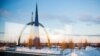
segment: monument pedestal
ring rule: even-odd
[[[39,39],[39,37],[35,37],[33,41],[34,44],[33,44],[36,48],[37,49],[41,49],[40,37]]]

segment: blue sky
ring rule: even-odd
[[[0,0],[0,32],[1,32],[0,34],[3,35],[3,33],[5,29],[4,29],[5,27],[4,26],[5,22],[13,22],[22,24],[26,24],[26,23],[30,22],[31,14],[32,10],[35,16],[35,11],[36,1],[38,5],[39,16],[39,20],[41,24],[42,23],[45,27],[51,29],[49,30],[53,31],[53,29],[58,29],[63,30],[66,26],[70,28],[70,27],[73,28],[68,30],[71,30],[71,34],[74,35],[100,35],[100,0]]]

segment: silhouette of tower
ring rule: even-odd
[[[34,29],[34,37],[33,42],[35,47],[38,49],[42,46],[40,44],[39,31],[39,26],[38,13],[38,8],[36,3],[36,9],[35,16]]]

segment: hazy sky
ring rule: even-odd
[[[84,35],[89,37],[93,36],[91,37],[99,38],[100,41],[100,37],[100,11],[100,0],[0,0],[0,39],[4,38],[3,37],[3,35],[5,31],[5,23],[8,22],[18,23],[23,24],[27,24],[29,21],[30,23],[31,15],[32,10],[35,16],[35,11],[36,1],[38,5],[39,17],[39,19],[40,23],[41,23],[47,28],[50,33],[50,34],[54,34],[59,35],[59,34],[68,35],[66,34],[71,35],[75,35],[79,36],[81,35],[85,36]]]

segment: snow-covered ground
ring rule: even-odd
[[[86,49],[82,49],[78,50],[79,49],[74,49],[73,52],[72,52],[67,55],[63,55],[66,56],[100,56],[100,51],[97,50],[97,48],[89,47],[89,45]]]
[[[41,49],[37,49],[34,47],[30,48],[26,47],[17,47],[16,46],[15,51],[19,52],[23,52],[34,53],[39,53],[52,54],[57,54],[63,56],[100,56],[100,48],[96,48],[88,46],[87,45],[86,49],[80,49],[80,50],[77,48],[73,49],[73,51],[70,50],[72,49],[66,49],[62,51],[62,49],[60,48],[48,48],[46,47]],[[12,47],[12,49],[13,49],[13,48]]]
[[[60,50],[55,49],[57,48],[53,49],[47,48],[37,49],[34,47],[30,48],[24,47],[17,47],[16,50],[17,51],[30,52],[37,53],[41,53],[54,54],[60,54]]]

